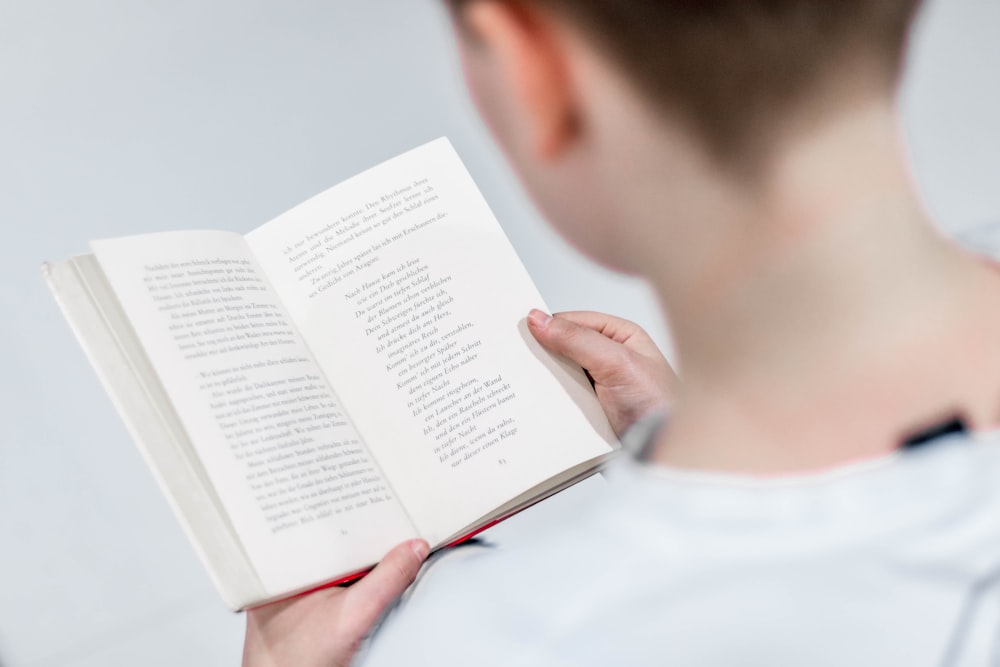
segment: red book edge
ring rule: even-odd
[[[374,567],[354,573],[285,598],[250,607],[248,609],[260,608],[301,597],[322,590],[350,583],[361,579],[372,570]],[[471,539],[477,535],[522,511],[525,507],[503,517],[496,519],[449,543],[434,551],[438,551],[453,547]]]

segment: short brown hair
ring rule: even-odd
[[[730,157],[745,147],[770,116],[807,97],[815,84],[848,60],[864,62],[891,89],[899,77],[907,32],[921,0],[505,0],[558,11],[578,24],[630,77],[644,95],[659,107],[680,113],[715,153]],[[456,9],[476,0],[449,0]]]

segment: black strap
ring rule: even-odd
[[[945,422],[941,423],[907,438],[902,445],[901,449],[912,449],[926,445],[945,436],[967,432],[967,428],[964,422],[959,418],[954,418]]]

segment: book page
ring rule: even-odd
[[[247,240],[326,373],[422,535],[434,545],[541,482],[577,464],[609,453],[616,440],[583,372],[546,354],[528,333],[524,319],[530,308],[545,306],[493,215],[447,140],[438,140],[353,178],[247,235]]]
[[[264,586],[272,593],[294,590],[375,563],[392,546],[416,532],[293,324],[239,235],[220,232],[177,232],[93,242],[95,255],[186,430],[192,446]]]

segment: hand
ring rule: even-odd
[[[647,333],[635,323],[605,314],[587,311],[565,312],[550,316],[538,310],[532,310],[527,319],[530,331],[543,347],[568,358],[583,367],[592,378],[598,398],[615,432],[620,436],[639,419],[654,412],[666,410],[673,396],[677,378],[669,364]]]
[[[332,587],[248,611],[243,667],[347,667],[362,640],[388,606],[412,583],[429,552],[428,544],[422,540],[413,540],[397,546],[366,576],[351,587]]]

